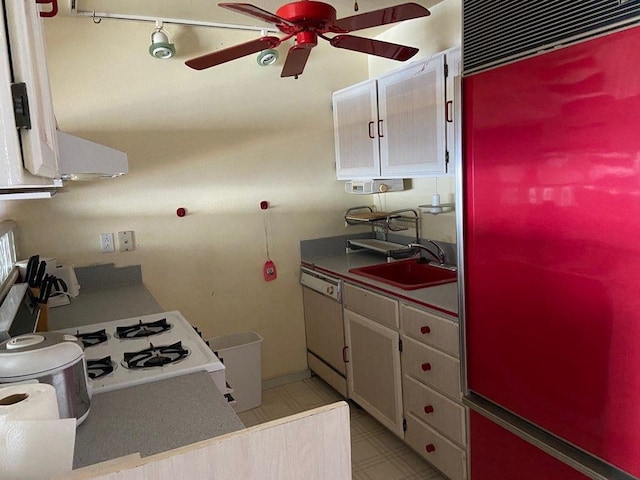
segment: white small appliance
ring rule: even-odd
[[[353,180],[345,182],[345,189],[346,193],[357,194],[366,194],[383,193],[395,191],[404,191],[404,179],[377,179],[375,180]]]

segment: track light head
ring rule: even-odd
[[[149,47],[149,54],[155,58],[162,59],[172,58],[175,55],[176,51],[174,44],[170,43],[167,33],[163,29],[162,22],[156,22],[156,28],[151,35],[151,44]]]
[[[278,50],[272,49],[268,49],[260,52],[257,58],[257,63],[261,66],[268,66],[274,64],[278,60],[279,54]]]

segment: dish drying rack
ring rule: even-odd
[[[344,217],[346,226],[351,225],[371,225],[372,238],[376,236],[377,231],[383,231],[383,241],[375,238],[353,239],[347,241],[347,251],[365,249],[385,254],[389,258],[398,258],[413,255],[414,251],[406,245],[388,241],[388,232],[398,232],[413,229],[415,234],[413,241],[419,244],[419,213],[413,209],[404,209],[387,212],[375,212],[371,206],[360,206],[350,208],[346,211]]]

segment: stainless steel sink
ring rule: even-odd
[[[457,281],[457,272],[449,269],[422,262],[416,259],[411,259],[395,262],[350,269],[349,272],[362,276],[406,290],[412,290],[449,283]]]

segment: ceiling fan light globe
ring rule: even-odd
[[[158,43],[152,43],[149,48],[149,54],[155,58],[162,59],[167,59],[172,57],[175,55],[176,51],[174,44],[163,42]]]
[[[279,52],[274,49],[267,49],[269,50],[264,50],[260,52],[257,58],[257,63],[261,66],[266,66],[273,65],[278,60],[279,56]]]

